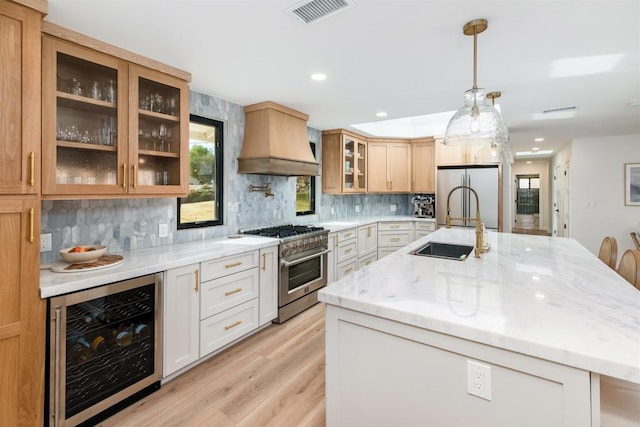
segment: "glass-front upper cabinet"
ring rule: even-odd
[[[45,36],[43,40],[43,180],[42,193],[44,198],[74,198],[92,196],[120,197],[127,195],[179,195],[187,193],[186,165],[188,153],[182,143],[187,137],[188,116],[184,106],[188,104],[187,82],[158,72],[139,67],[121,59],[81,46],[51,37]]]
[[[133,193],[165,193],[167,189],[175,193],[188,193],[188,180],[186,176],[188,169],[188,91],[186,82],[142,67],[129,65],[129,82],[130,96],[133,100],[130,110],[129,120],[131,129],[137,129],[137,133],[130,136],[130,156],[132,165]]]
[[[366,183],[366,142],[351,137],[343,134],[343,163],[344,167],[343,178],[343,192],[363,192],[367,190]]]

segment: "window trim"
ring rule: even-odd
[[[310,197],[309,204],[311,209],[307,211],[296,211],[296,216],[313,215],[316,213],[316,187],[317,181],[316,176],[309,176],[310,180]],[[313,154],[315,159],[316,151],[316,144],[310,141],[309,143]],[[297,201],[297,191],[296,193],[296,203]],[[299,178],[299,176],[295,179]]]
[[[186,223],[181,223],[180,213],[181,209],[181,198],[177,198],[177,230],[199,228],[223,225],[224,221],[224,211],[223,207],[224,193],[224,142],[225,126],[223,121],[193,114],[189,114],[190,122],[215,127],[219,133],[219,139],[216,143],[216,157],[215,161],[216,175],[216,190],[217,200],[215,200],[218,220],[214,220],[198,221]],[[188,160],[187,164],[190,164]]]

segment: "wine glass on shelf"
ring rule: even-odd
[[[158,130],[159,134],[158,134],[160,142],[160,151],[165,151],[165,144],[167,137],[168,133],[167,130],[167,126],[164,124],[160,124]]]

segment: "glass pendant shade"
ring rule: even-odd
[[[488,101],[482,88],[473,88],[466,91],[464,95],[465,99],[464,106],[457,111],[450,120],[447,126],[442,144],[449,145],[458,145],[471,144],[479,146],[485,144],[507,145],[509,139],[508,130],[504,122],[500,113]]]

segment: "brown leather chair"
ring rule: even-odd
[[[640,250],[632,249],[626,250],[621,258],[617,271],[621,276],[638,289],[640,289]]]
[[[604,238],[599,251],[598,258],[601,260],[611,268],[615,270],[616,266],[617,258],[617,240],[613,237],[608,236]]]

